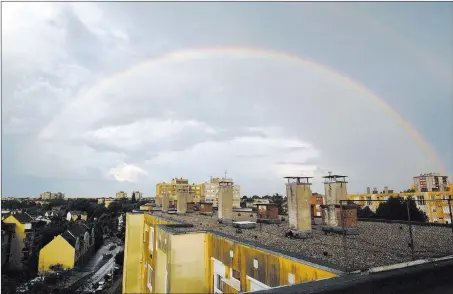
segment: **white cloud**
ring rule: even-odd
[[[385,78],[374,71],[386,58],[367,65],[364,56],[358,56],[363,64],[349,64],[346,56],[350,48],[338,43],[335,51],[327,50],[323,55],[320,49],[333,48],[331,44],[320,37],[331,33],[332,26],[324,22],[320,34],[304,28],[320,27],[312,25],[299,26],[298,39],[291,35],[292,25],[285,24],[284,19],[261,36],[229,8],[216,10],[227,14],[211,17],[196,9],[187,14],[184,10],[172,11],[167,4],[69,3],[6,3],[2,6],[3,36],[3,121],[5,135],[24,136],[12,162],[21,174],[44,177],[57,182],[60,177],[72,178],[74,187],[82,179],[88,179],[96,186],[96,181],[108,178],[113,188],[139,186],[152,195],[156,183],[177,176],[187,177],[192,181],[202,181],[223,173],[225,169],[244,189],[243,193],[260,194],[284,191],[282,175],[320,175],[329,170],[351,176],[350,185],[361,188],[373,181],[373,185],[406,188],[413,174],[438,168],[402,127],[373,101],[353,85],[313,66],[305,66],[283,58],[241,50],[222,51],[185,50],[160,58],[160,54],[178,48],[238,44],[279,48],[293,52],[301,52],[318,60],[331,61],[332,56],[346,58],[336,65],[347,64],[343,72],[359,72],[358,79],[378,80],[377,93],[395,93],[394,83],[402,97],[395,102],[416,109],[418,104],[411,101],[413,96],[400,81],[401,73],[395,73],[385,90],[380,83]],[[351,38],[347,28],[332,37]],[[277,29],[288,32],[289,39],[275,33]],[[252,25],[259,16],[247,13]],[[306,13],[311,22],[320,17]],[[298,43],[289,50],[285,45]],[[366,29],[367,38],[375,38]],[[341,16],[336,16],[335,23],[341,22]],[[231,19],[238,20],[232,27]],[[356,31],[360,29],[350,21]],[[304,19],[297,15],[298,22]]]
[[[123,182],[137,182],[142,176],[146,176],[147,174],[148,173],[139,167],[133,165],[127,164],[123,163],[125,164],[109,169],[108,174],[109,176],[113,177],[116,181]]]

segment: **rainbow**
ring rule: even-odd
[[[204,47],[167,53],[153,58],[148,59],[133,66],[109,76],[91,86],[86,93],[102,85],[116,80],[130,73],[154,64],[158,62],[171,61],[181,61],[191,59],[202,59],[214,54],[217,55],[225,54],[229,55],[236,54],[243,56],[257,57],[282,60],[313,69],[326,75],[338,81],[343,82],[362,94],[373,102],[383,110],[407,131],[414,141],[430,158],[440,169],[440,171],[446,173],[442,162],[432,147],[415,128],[404,119],[400,114],[384,101],[363,85],[342,74],[327,67],[304,58],[286,53],[266,50],[260,48],[240,47]],[[83,95],[75,99],[74,103],[82,100],[87,95]]]

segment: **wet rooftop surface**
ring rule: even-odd
[[[313,237],[305,240],[285,237],[285,233],[289,230],[288,222],[284,221],[280,224],[259,224],[253,229],[242,229],[242,233],[238,233],[231,225],[218,223],[216,213],[212,216],[206,216],[195,213],[188,213],[184,215],[179,215],[156,212],[152,214],[176,221],[190,224],[194,227],[174,227],[170,230],[175,233],[202,231],[211,231],[230,236],[235,239],[245,240],[253,243],[258,247],[263,246],[264,248],[313,262],[319,261],[322,265],[332,265],[337,269],[349,271],[364,270],[374,267],[391,265],[397,263],[412,261],[412,252],[409,246],[410,241],[409,226],[405,224],[373,222],[367,222],[359,221],[358,225],[359,235],[350,235],[345,237],[339,234],[332,233],[328,234],[318,230],[313,230]],[[447,227],[413,225],[414,259],[441,257],[453,254],[453,231]]]

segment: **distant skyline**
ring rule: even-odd
[[[196,183],[209,181],[210,176],[221,177],[225,171],[241,186],[241,195],[284,194],[285,188],[283,176],[309,175],[314,177],[313,192],[324,193],[320,178],[330,172],[349,176],[349,193],[365,192],[367,186],[392,189],[399,192],[410,187],[413,176],[428,172],[444,172],[453,176],[453,3],[443,2],[328,3],[300,2],[223,3],[219,2],[175,3],[126,2],[49,3],[6,2],[2,7],[2,196],[36,196],[45,191],[60,191],[71,197],[113,197],[116,191],[140,190],[147,197],[154,196],[156,183],[182,176]]]

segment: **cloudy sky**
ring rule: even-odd
[[[414,176],[424,172],[443,171],[453,175],[453,3],[101,3],[2,3],[2,196],[35,196],[45,190],[65,192],[69,196],[112,196],[118,190],[139,190],[153,197],[156,183],[181,176],[200,182],[228,173],[242,188],[242,195],[261,195],[284,191],[283,176],[302,175],[315,176],[313,190],[323,193],[320,177],[330,171],[349,176],[349,192],[364,192],[367,185],[379,187],[386,185],[398,191],[409,187]]]

